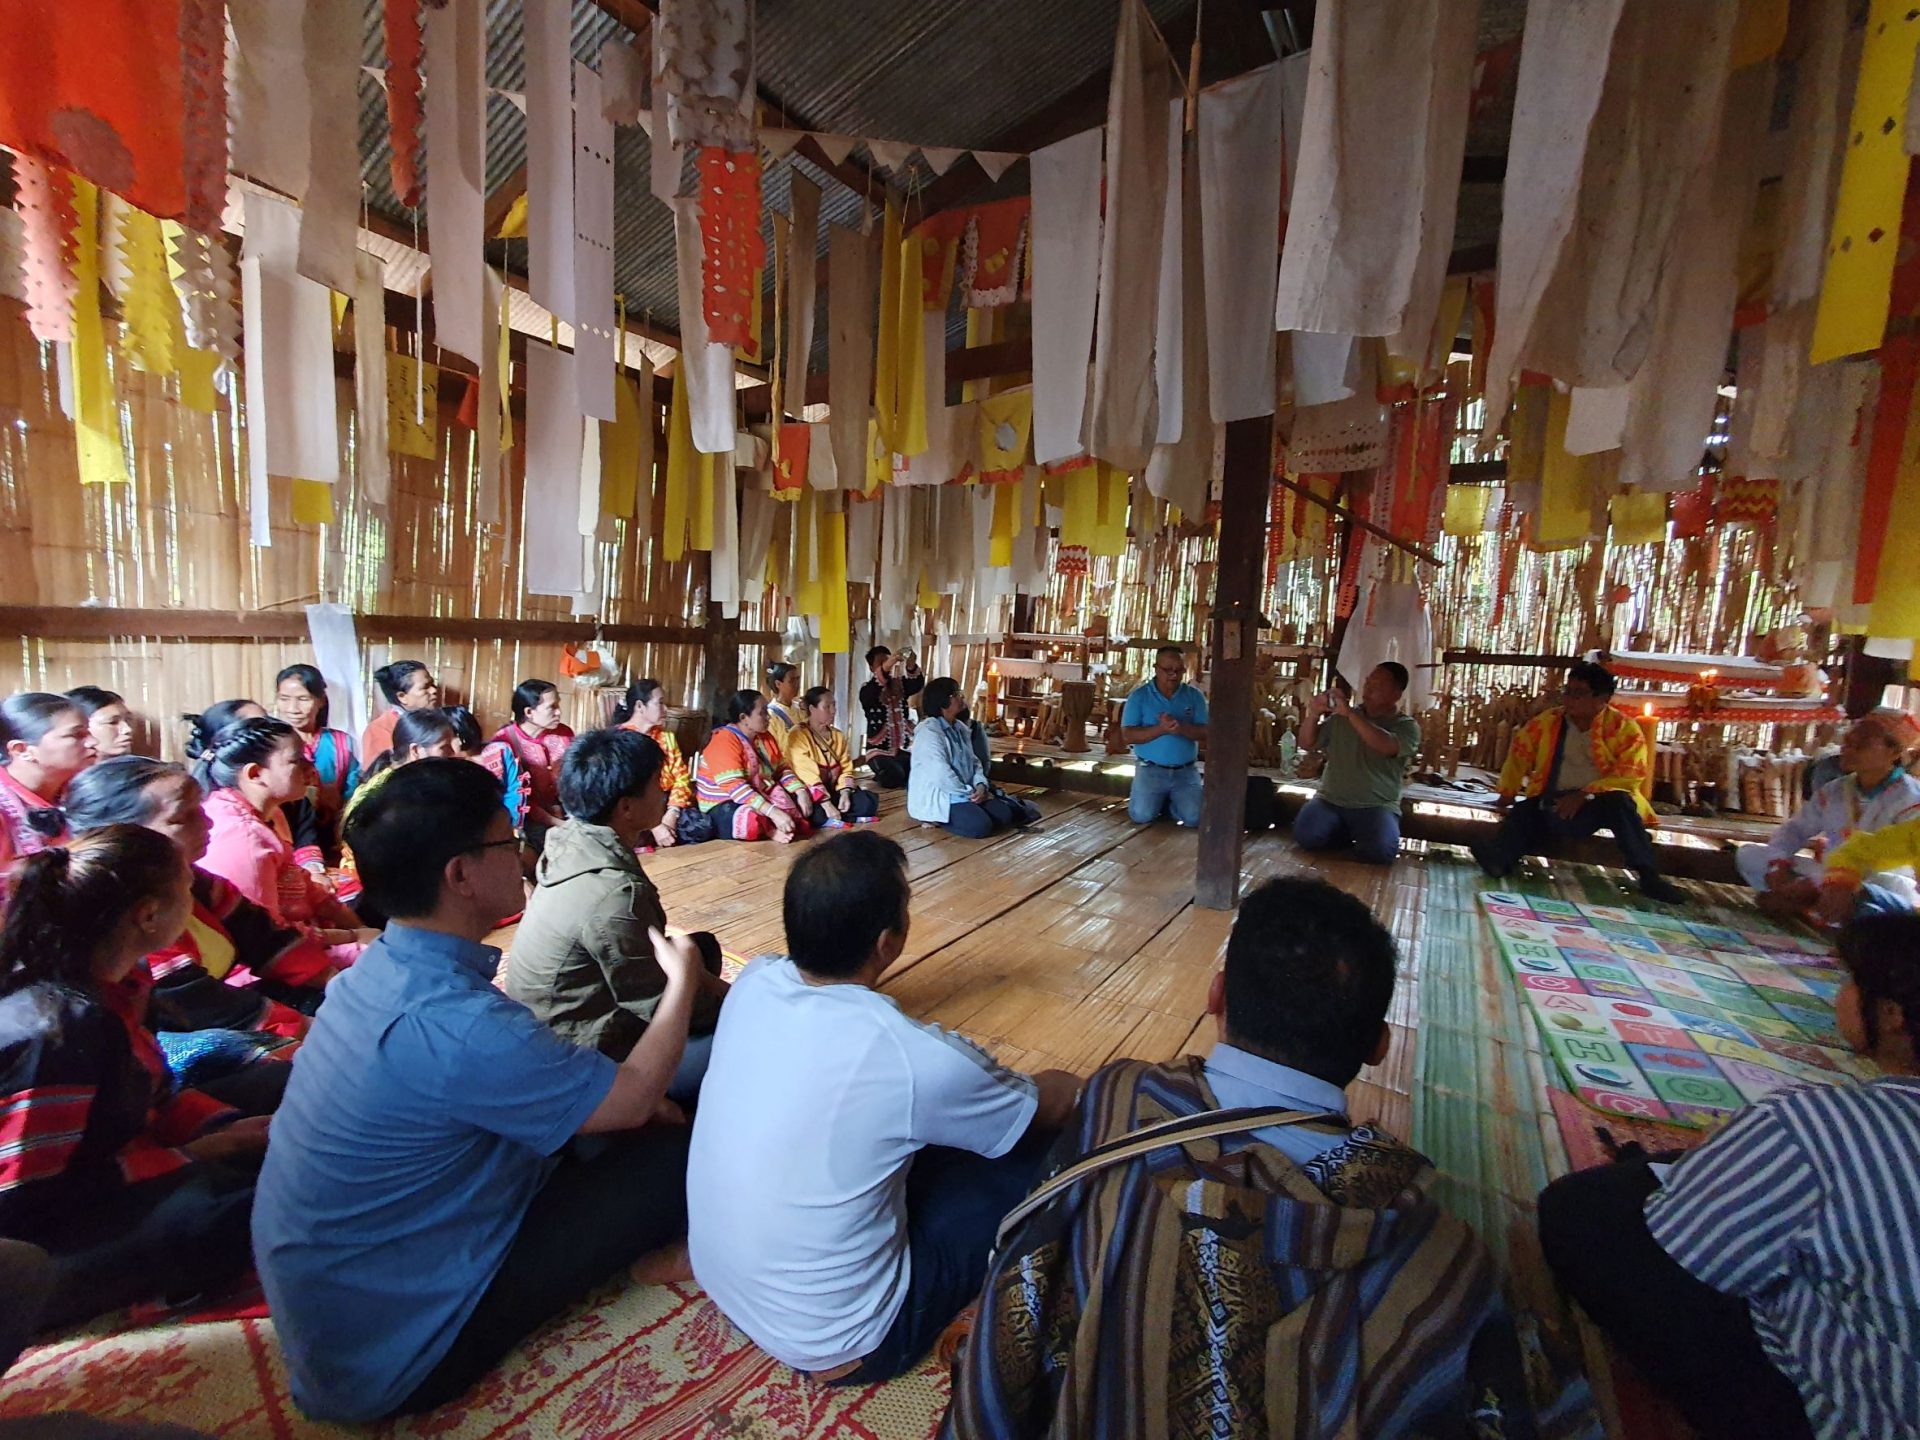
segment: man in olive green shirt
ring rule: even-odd
[[[1302,808],[1293,824],[1294,839],[1306,851],[1328,851],[1352,847],[1358,859],[1366,863],[1391,865],[1399,848],[1401,789],[1421,741],[1419,723],[1398,708],[1410,678],[1404,666],[1390,660],[1377,666],[1366,678],[1356,707],[1340,692],[1316,696],[1309,704],[1300,737],[1301,749],[1324,749],[1326,757],[1319,793]]]

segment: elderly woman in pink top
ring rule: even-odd
[[[335,963],[348,964],[374,933],[361,928],[356,915],[295,860],[292,846],[273,824],[278,807],[304,796],[311,782],[311,769],[300,735],[284,721],[258,716],[232,723],[214,735],[196,761],[195,774],[206,794],[204,805],[210,824],[210,840],[200,867],[227,880],[282,926],[303,929],[328,943]]]

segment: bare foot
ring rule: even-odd
[[[629,1272],[630,1279],[637,1284],[652,1285],[693,1281],[688,1249],[684,1242],[677,1242],[645,1254],[631,1266]]]

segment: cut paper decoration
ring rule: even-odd
[[[806,137],[807,132],[792,129],[763,127],[757,131],[758,142],[774,162],[783,159],[795,149],[800,140]]]
[[[1201,93],[1198,107],[1197,148],[1208,349],[1209,411],[1212,421],[1223,422],[1273,413],[1275,398],[1275,289],[1279,262],[1275,247],[1281,224],[1284,150],[1283,99],[1289,69],[1299,62],[1276,62]]]
[[[383,27],[388,66],[384,87],[389,121],[391,154],[390,169],[393,191],[405,208],[418,208],[422,198],[418,167],[422,124],[421,85],[422,35],[418,0],[383,0]],[[524,0],[528,12],[543,8],[538,0]],[[527,27],[529,52],[533,45],[531,22]]]
[[[913,143],[869,138],[864,141],[876,164],[890,171],[899,172],[906,166],[916,148]]]
[[[860,143],[857,137],[835,134],[825,134],[814,132],[812,138],[833,165],[837,166],[845,163],[855,146]]]
[[[936,147],[921,145],[918,150],[935,176],[943,176],[961,156],[967,153],[964,149],[943,147]]]
[[[1034,152],[1031,157],[1033,310],[1034,444],[1036,461],[1044,465],[1082,454],[1082,430],[1088,394],[1088,368],[1096,317],[1102,221],[1101,214],[1103,130],[1095,128]]]
[[[656,75],[670,102],[668,109],[670,138],[675,147],[750,150],[754,143],[752,117],[755,97],[751,10],[748,0],[662,0],[652,29],[656,47]]]
[[[614,389],[614,183],[613,128],[601,111],[599,78],[587,65],[576,63],[574,70],[575,115],[573,268],[574,326],[574,376],[579,408],[584,416],[606,422],[617,419]]]
[[[1778,514],[1780,483],[1777,479],[1750,479],[1738,477],[1721,477],[1716,502],[1716,518],[1722,524],[1747,524],[1760,526],[1771,525]]]
[[[702,248],[697,199],[690,197],[674,201],[677,275],[682,347],[675,377],[684,375],[687,392],[687,424],[694,450],[704,455],[728,454],[734,450],[736,397],[733,347],[709,338],[701,301]]]
[[[1411,7],[1343,5],[1332,6],[1313,37],[1297,177],[1293,181],[1284,249],[1279,267],[1275,325],[1280,329],[1400,337],[1392,348],[1396,354],[1424,354],[1437,310],[1453,235],[1474,65],[1479,0],[1441,0]]]
[[[836,469],[850,488],[862,485],[868,459],[874,375],[876,253],[872,238],[838,225],[828,226],[828,340],[829,428]]]
[[[357,228],[361,190],[357,136],[353,126],[327,122],[324,118],[358,113],[359,54],[365,6],[358,0],[309,0],[301,14],[305,82],[302,93],[309,112],[304,190],[301,195],[299,273],[345,295],[355,286]]]
[[[1333,403],[1296,410],[1293,435],[1288,450],[1288,464],[1299,473],[1336,473],[1375,468],[1385,463],[1389,455],[1390,411],[1367,392]]]
[[[119,296],[123,322],[122,353],[139,369],[153,375],[170,375],[177,369],[175,341],[185,348],[177,298],[170,281],[162,221],[121,201],[110,206],[117,219],[117,234],[102,227],[108,255],[118,254],[124,272]],[[102,199],[113,200],[109,192]]]
[[[584,430],[577,406],[571,354],[531,340],[526,346],[526,455],[523,515],[524,586],[529,594],[572,597],[587,588],[586,566],[578,517]]]
[[[484,66],[485,42],[480,0],[449,0],[442,7],[428,10],[425,25],[426,114],[429,172],[427,207],[436,343],[479,367],[484,357],[485,262],[484,258],[485,150]]]
[[[710,146],[701,148],[697,160],[700,188],[699,226],[702,243],[702,307],[710,341],[734,347],[746,343],[752,307],[752,277],[766,257],[760,217],[760,161],[756,150],[729,151]]]
[[[18,4],[6,6],[9,36],[0,53],[0,146],[93,181],[153,215],[213,227],[224,192],[226,151],[223,6],[216,0],[100,0],[87,4]]]
[[[355,464],[361,495],[372,505],[387,505],[390,493],[389,418],[390,412],[387,372],[384,263],[371,253],[358,252],[355,285],[352,296],[355,379]]]
[[[984,484],[1004,484],[1018,481],[1023,478],[1032,422],[1032,394],[1029,389],[984,398],[980,401],[977,440],[979,481]]]
[[[1108,102],[1106,189],[1093,369],[1084,430],[1085,450],[1127,470],[1143,467],[1150,458],[1157,426],[1152,357],[1155,336],[1160,245],[1168,177],[1166,135],[1173,62],[1141,0],[1121,0]]]
[[[410,355],[388,351],[386,355],[388,442],[389,453],[427,460],[435,459],[439,431],[438,368],[418,361]]]
[[[575,318],[574,281],[575,262],[574,135],[570,8],[543,0],[522,0],[527,102],[528,279],[530,297],[561,322],[571,324]]]
[[[101,253],[99,243],[100,190],[78,175],[65,177],[71,184],[76,218],[74,270],[78,287],[74,315],[72,366],[78,473],[82,484],[129,483],[101,309]]]
[[[812,434],[811,426],[805,422],[784,422],[778,426],[778,442],[775,447],[773,492],[776,499],[790,502],[799,500],[807,487]]]
[[[1022,196],[977,207],[966,213],[956,274],[962,293],[962,304],[973,310],[1009,305],[1019,297],[1020,280],[1027,248],[1031,203],[1030,197]]]
[[[797,415],[806,406],[808,370],[815,326],[820,188],[796,172],[790,177],[791,217],[785,260],[787,319],[784,354],[784,391],[786,408]]]
[[[1920,10],[1894,0],[1874,0],[1869,11],[1829,243],[1810,355],[1813,364],[1877,347],[1883,338],[1910,162],[1904,146],[1905,117],[1920,36]]]
[[[233,256],[226,246],[204,232],[187,230],[170,220],[164,224],[169,246],[169,267],[181,305],[183,325],[189,346],[214,352],[223,363],[232,364],[239,359],[238,275]]]
[[[76,226],[71,188],[64,173],[57,178],[42,162],[18,153],[13,158],[18,210],[22,223],[22,256],[29,328],[37,341],[64,344],[73,338],[75,297],[77,289],[73,257],[73,242]]]
[[[990,181],[998,182],[1012,164],[1024,157],[1017,152],[1000,152],[975,150],[972,156]]]

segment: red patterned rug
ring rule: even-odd
[[[0,1384],[0,1419],[70,1410],[105,1418],[163,1420],[220,1436],[305,1440],[309,1437],[380,1434],[451,1439],[666,1440],[670,1437],[724,1436],[731,1440],[793,1440],[814,1435],[856,1440],[928,1440],[937,1430],[949,1397],[947,1369],[931,1358],[916,1372],[882,1386],[830,1387],[796,1374],[755,1348],[694,1285],[654,1287],[623,1286],[564,1316],[531,1339],[469,1396],[431,1414],[371,1430],[310,1422],[294,1407],[272,1323],[252,1318],[176,1323],[117,1333],[89,1332],[29,1351]]]

